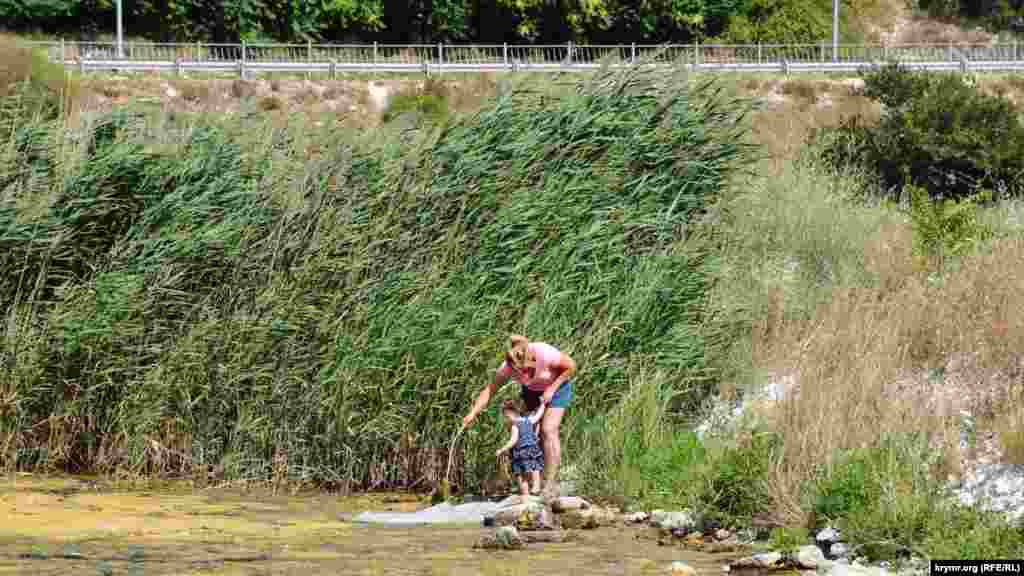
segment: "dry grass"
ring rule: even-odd
[[[257,106],[261,111],[274,111],[283,109],[285,106],[284,101],[280,98],[276,96],[264,96],[258,101]]]
[[[877,118],[880,110],[877,104],[855,92],[852,82],[842,81],[814,81],[795,79],[786,81],[745,79],[740,85],[742,90],[761,99],[763,107],[752,115],[752,139],[763,147],[776,161],[772,174],[787,169],[787,163],[798,156],[806,147],[807,139],[816,129],[837,125],[844,119],[858,114],[870,118]]]
[[[731,201],[732,229],[741,230],[726,278],[716,296],[720,308],[748,311],[751,329],[738,354],[752,384],[763,385],[765,373],[794,382],[784,401],[759,411],[769,426],[783,435],[785,448],[771,477],[774,504],[795,524],[806,524],[808,509],[800,504],[801,490],[839,455],[857,448],[877,446],[886,438],[905,433],[924,433],[940,457],[933,472],[940,478],[960,472],[959,427],[961,409],[978,416],[981,427],[998,430],[1009,460],[1024,457],[1024,428],[1018,402],[1010,402],[1021,377],[1021,351],[1024,344],[1024,239],[1012,232],[962,260],[942,277],[913,253],[913,229],[896,209],[853,202],[859,185],[856,177],[834,177],[815,167],[799,166],[754,184]],[[1005,219],[1006,213],[988,215]]]
[[[986,44],[992,42],[993,35],[981,29],[965,29],[956,25],[922,17],[913,17],[903,25],[897,41],[901,43],[912,44]]]
[[[1005,461],[1017,465],[1024,465],[1024,395],[1018,390],[1011,399],[1010,404],[1011,408],[998,419],[994,424],[998,434],[1000,444],[1003,451]]]
[[[199,103],[208,101],[213,93],[210,83],[201,81],[184,81],[176,83],[176,88],[181,97],[188,102]]]
[[[863,38],[868,42],[878,42],[881,37],[884,25],[891,23],[905,11],[903,0],[851,0],[843,5],[848,14],[847,24],[852,35]]]
[[[239,79],[237,79],[232,82],[230,91],[232,96],[235,98],[242,99],[255,95],[256,91],[255,83],[250,81]]]
[[[29,89],[30,99],[35,101],[38,106],[51,106],[57,108],[62,115],[70,116],[76,112],[82,94],[80,84],[69,74],[59,66],[51,64],[47,61],[44,53],[32,49],[21,43],[16,36],[0,33],[0,100],[14,92],[17,86],[27,82]]]

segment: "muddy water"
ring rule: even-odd
[[[199,490],[172,484],[132,488],[77,478],[46,478],[23,474],[4,477],[0,486],[0,574],[85,575],[107,574],[144,575],[195,574],[262,575],[278,574],[425,575],[601,574],[618,575],[662,574],[674,559],[694,565],[700,574],[718,574],[731,557],[658,546],[656,542],[637,539],[635,528],[608,528],[577,532],[573,542],[535,545],[521,551],[497,552],[472,549],[482,529],[475,526],[387,528],[350,523],[351,515],[367,510],[415,511],[431,504],[414,496],[370,495],[343,498],[320,493],[275,495],[265,491],[243,491],[220,488]]]

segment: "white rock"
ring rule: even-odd
[[[826,543],[839,542],[841,538],[839,531],[829,526],[818,532],[815,539],[819,542]]]
[[[650,519],[650,523],[655,526],[664,530],[673,530],[680,529],[689,531],[695,529],[697,522],[692,512],[688,510],[669,512],[658,510],[651,513]]]
[[[756,554],[752,556],[735,561],[732,565],[734,567],[748,568],[752,567],[757,568],[775,568],[782,560],[782,554],[778,552],[769,552],[765,553]]]
[[[645,522],[649,516],[646,512],[638,511],[639,512],[634,512],[624,515],[623,520],[628,524],[632,524]]]
[[[1024,466],[998,463],[979,465],[971,478],[956,493],[961,503],[970,506],[978,506],[984,509],[1004,513],[1011,522],[1019,522],[1024,520]]]
[[[502,526],[496,532],[496,538],[499,545],[507,549],[514,549],[521,548],[523,544],[517,530],[514,526]]]
[[[794,559],[798,565],[802,568],[813,570],[825,564],[826,560],[822,552],[817,546],[809,545],[805,545],[798,549]]]
[[[857,564],[846,564],[834,563],[830,572],[830,576],[886,576],[886,570],[876,567],[869,567]]]
[[[848,556],[850,551],[849,546],[844,543],[840,542],[835,542],[830,545],[829,551],[829,555],[833,557],[833,558],[844,559]]]
[[[552,502],[553,511],[558,512],[563,512],[571,510],[579,510],[591,508],[591,504],[586,500],[577,496],[564,496],[556,499]]]
[[[675,561],[668,567],[667,573],[674,576],[697,576],[696,570],[690,565],[680,561]]]

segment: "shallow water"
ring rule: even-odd
[[[0,494],[0,574],[74,575],[119,574],[129,575],[200,574],[261,575],[277,574],[428,575],[594,574],[625,575],[662,574],[673,560],[684,560],[703,574],[717,574],[735,555],[715,555],[656,545],[653,541],[636,539],[637,529],[619,527],[577,532],[573,542],[533,545],[522,551],[486,551],[471,548],[483,530],[478,525],[393,527],[352,523],[353,516],[363,511],[408,512],[430,508],[430,502],[412,495],[377,494],[343,497],[320,493],[281,494],[224,489],[192,489],[183,484],[150,485],[146,489],[114,486],[77,478],[43,477],[21,474],[4,478]]]

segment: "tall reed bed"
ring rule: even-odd
[[[0,305],[4,320],[0,351],[0,461],[6,468],[108,472],[125,475],[312,482],[350,488],[421,486],[443,474],[447,443],[477,391],[492,377],[509,331],[556,343],[575,357],[582,368],[564,434],[570,461],[606,445],[599,432],[642,378],[674,412],[696,403],[715,381],[709,358],[723,345],[722,332],[704,327],[705,295],[712,258],[687,243],[690,228],[749,152],[742,143],[745,101],[724,97],[713,84],[692,85],[684,78],[636,69],[603,72],[578,85],[507,92],[473,116],[452,119],[433,129],[385,130],[368,137],[313,129],[309,125],[262,122],[258,117],[174,119],[125,111],[85,123],[69,137],[59,122],[28,122],[4,137],[0,206]],[[485,416],[463,441],[459,483],[468,488],[491,474],[499,421]]]

